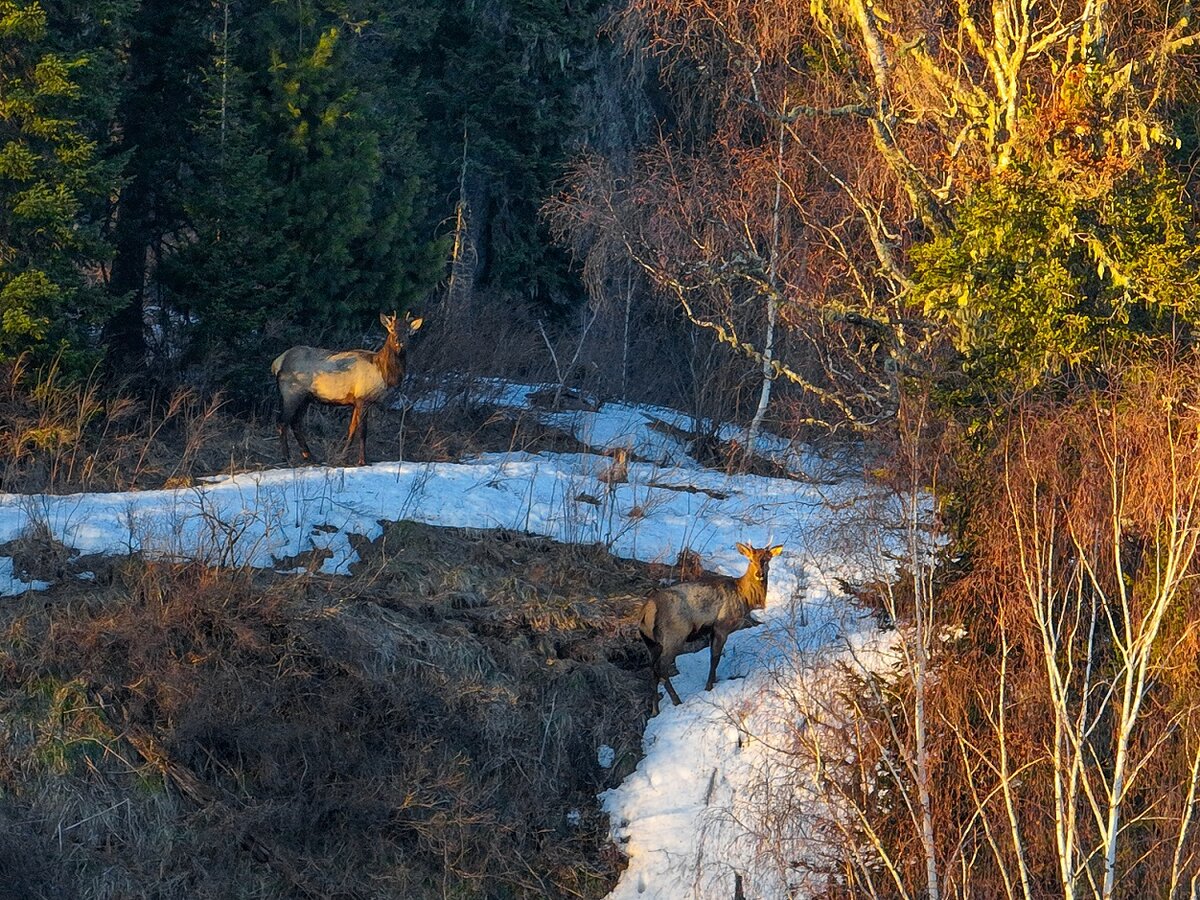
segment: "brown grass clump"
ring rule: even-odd
[[[619,867],[594,795],[618,783],[637,761],[645,712],[645,658],[633,636],[632,614],[659,570],[613,559],[598,549],[571,547],[521,535],[442,529],[399,523],[367,547],[352,579],[297,578],[130,560],[114,567],[110,584],[64,584],[5,606],[0,628],[0,885],[31,884],[32,896],[293,897],[600,897],[612,888]],[[616,749],[617,765],[601,770],[595,752],[602,743]]]
[[[57,363],[32,372],[22,357],[0,369],[0,489],[17,492],[115,490],[161,485],[172,481],[187,483],[196,470],[218,472],[230,462],[225,452],[238,442],[244,445],[237,455],[243,457],[251,452],[252,442],[225,411],[221,395],[205,397],[187,387],[166,395],[135,398],[126,393],[110,390],[97,373],[82,382],[65,377]]]

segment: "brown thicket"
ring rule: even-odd
[[[1022,893],[1062,896],[1194,897],[1200,881],[1200,831],[1195,820],[1200,752],[1200,594],[1194,585],[1200,570],[1200,413],[1197,406],[1197,365],[1191,364],[1126,370],[1107,391],[1085,393],[1068,403],[1020,408],[988,463],[969,527],[974,538],[972,574],[948,588],[942,602],[959,617],[977,649],[968,655],[945,654],[933,701],[945,732],[943,817],[963,833],[956,846],[943,846],[947,862],[973,844],[980,861],[971,878]]]
[[[1123,369],[1102,389],[1079,389],[1067,397],[1028,400],[1011,411],[998,444],[968,478],[953,474],[970,541],[948,545],[936,570],[917,506],[911,506],[906,578],[875,583],[861,592],[896,629],[890,667],[848,665],[842,690],[783,681],[801,715],[762,782],[770,797],[757,825],[763,848],[786,847],[787,864],[830,875],[827,894],[842,897],[1194,898],[1200,887],[1200,690],[1200,555],[1200,364],[1193,361]],[[908,447],[905,483],[927,483],[952,461],[949,450],[923,433]],[[916,435],[923,424],[918,403],[905,408],[905,425]]]

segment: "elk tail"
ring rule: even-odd
[[[275,358],[271,365],[271,374],[277,378],[282,367],[283,361],[286,355],[286,351]]]

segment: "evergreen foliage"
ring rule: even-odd
[[[554,191],[572,151],[571,140],[580,130],[578,93],[588,73],[585,62],[596,43],[602,3],[592,0],[566,6],[556,0],[497,0],[481,5],[464,4],[445,10],[431,55],[430,133],[437,152],[439,184],[445,196],[457,195],[465,150],[469,201],[478,226],[479,281],[483,287],[500,294],[514,294],[559,312],[581,293],[564,251],[551,240],[539,208]]]
[[[130,4],[115,1],[91,5],[54,4],[54,18],[39,0],[0,0],[0,189],[0,360],[31,352],[44,359],[57,351],[82,364],[88,330],[105,319],[109,306],[99,284],[99,268],[110,254],[102,230],[104,205],[116,188],[119,160],[105,158],[102,145],[115,98],[107,83],[114,65],[112,41]]]
[[[477,289],[495,302],[532,301],[548,312],[565,311],[584,294],[564,252],[549,238],[540,210],[590,129],[580,106],[595,70],[603,9],[598,0],[567,6],[553,0],[500,0],[452,6],[423,0],[401,6],[379,0],[304,0],[287,4],[245,0],[0,0],[0,355],[105,352],[126,372],[165,362],[178,369],[207,363],[216,381],[252,392],[271,353],[291,341],[356,341],[380,310],[402,310],[427,299],[444,273],[454,204],[467,200]],[[904,248],[912,286],[904,299],[951,337],[961,368],[949,381],[948,401],[976,408],[1012,391],[1083,371],[1106,353],[1143,347],[1160,335],[1186,336],[1198,311],[1193,214],[1182,188],[1181,160],[1146,151],[1165,142],[1162,127],[1120,105],[1121,74],[1095,67],[1086,74],[1067,72],[1031,132],[1014,143],[1014,162],[980,179],[962,178],[941,234],[923,234]],[[1183,92],[1175,109],[1185,126],[1192,109]]]
[[[994,415],[995,403],[1041,385],[1087,381],[1102,376],[1105,360],[1136,358],[1166,341],[1187,342],[1200,315],[1200,253],[1197,249],[1196,219],[1179,175],[1172,171],[1161,148],[1173,143],[1162,125],[1137,106],[1120,103],[1127,73],[1079,66],[1064,72],[1061,84],[1016,143],[1015,161],[972,186],[954,210],[953,222],[944,234],[912,247],[913,298],[935,325],[944,326],[961,362],[961,371],[940,379],[943,397],[953,412],[979,424]]]
[[[185,192],[194,181],[188,158],[193,117],[202,107],[198,73],[205,57],[208,35],[205,25],[213,7],[209,0],[177,0],[170,2],[140,2],[123,35],[125,51],[119,88],[118,147],[125,160],[112,235],[115,253],[108,286],[120,306],[105,328],[104,344],[115,369],[137,373],[147,361],[146,318],[154,321],[160,344],[170,338],[172,312],[156,281],[158,270],[173,252],[191,240],[182,211]]]
[[[0,314],[0,356],[31,350],[44,357],[68,347],[108,357],[123,374],[206,365],[218,381],[250,390],[272,351],[292,340],[357,341],[379,311],[402,310],[426,299],[444,273],[449,244],[446,224],[457,201],[465,134],[473,187],[472,216],[480,235],[477,285],[498,297],[518,296],[561,305],[583,295],[565,254],[549,238],[539,211],[559,177],[577,127],[577,96],[596,37],[598,2],[568,8],[544,1],[449,7],[427,0],[401,6],[381,0],[304,0],[288,4],[245,0],[63,0],[0,1]]]
[[[1145,348],[1157,336],[1186,333],[1200,314],[1200,264],[1191,212],[1181,198],[1181,184],[1159,167],[1140,167],[1121,174],[1110,184],[1082,184],[1036,166],[1009,171],[978,187],[962,205],[952,232],[912,249],[917,295],[929,315],[950,325],[971,388],[959,400],[990,398],[1030,387],[1097,362],[1104,355]]]
[[[163,278],[190,324],[188,345],[191,358],[217,359],[248,371],[261,367],[263,329],[272,329],[274,340],[339,336],[369,322],[379,310],[406,309],[424,294],[439,276],[444,246],[433,239],[422,197],[424,160],[416,138],[419,121],[412,80],[387,78],[386,62],[372,57],[402,27],[413,38],[412,18],[384,13],[371,18],[370,38],[360,29],[335,25],[337,10],[312,6],[229,7],[219,10],[205,90],[205,115],[195,128],[190,166],[197,175],[184,201],[188,224],[197,236],[166,265]]]

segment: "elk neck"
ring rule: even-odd
[[[385,342],[383,347],[374,354],[373,360],[385,383],[390,389],[397,386],[403,378],[405,369],[405,355],[403,346],[395,347],[390,339]]]
[[[737,592],[751,609],[759,609],[765,606],[766,592],[766,581],[758,567],[751,565],[746,572],[736,580]]]

